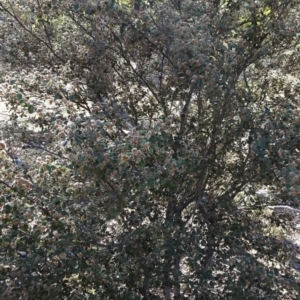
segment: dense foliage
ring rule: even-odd
[[[299,53],[299,0],[236,0],[220,1],[190,0],[156,1],[4,0],[0,2],[1,20],[0,36],[3,68],[1,95],[11,112],[10,120],[2,125],[1,160],[1,187],[0,292],[7,299],[296,299],[299,288],[297,274],[288,263],[289,254],[282,240],[270,232],[273,225],[284,229],[284,224],[266,211],[266,206],[278,203],[298,207],[300,191],[300,134],[298,69]],[[274,197],[260,197],[256,191],[268,187]]]

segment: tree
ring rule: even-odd
[[[3,58],[12,66],[6,69],[1,92],[11,110],[11,119],[3,131],[1,190],[1,291],[7,299],[166,299],[294,299],[299,289],[295,273],[286,263],[288,252],[281,240],[269,234],[273,218],[266,213],[265,207],[274,204],[274,198],[260,198],[254,192],[259,188],[268,187],[284,204],[296,207],[299,193],[299,135],[297,65],[288,63],[292,59],[298,63],[299,27],[298,1],[285,0],[237,1],[89,1],[6,1],[0,1],[0,7],[4,20],[1,30]]]

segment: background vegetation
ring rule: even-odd
[[[284,218],[270,212],[270,208],[287,208],[297,213],[300,191],[300,159],[298,62],[299,58],[299,0],[236,0],[220,1],[191,0],[155,1],[4,0],[0,2],[2,70],[1,97],[11,112],[9,121],[2,123],[0,199],[1,204],[0,273],[0,291],[6,299],[296,299],[299,292],[298,272],[290,260],[291,252],[284,237],[291,224]]]

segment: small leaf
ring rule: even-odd
[[[62,210],[61,212],[63,216],[66,216],[70,214],[66,211],[66,210]]]
[[[56,93],[55,96],[55,100],[62,99],[62,97],[60,93]]]
[[[48,165],[50,164],[46,165],[46,167],[49,172],[50,173],[57,168],[53,165]]]
[[[144,168],[146,164],[145,160],[144,159],[140,159],[142,160],[139,162],[139,167]]]
[[[22,99],[22,94],[20,93],[17,94],[17,98],[20,102]]]
[[[7,204],[7,205],[4,206],[4,212],[6,213],[10,213],[12,209],[12,207],[11,206]]]
[[[33,105],[29,105],[28,107],[28,111],[29,113],[33,113],[34,111],[35,110]]]
[[[73,9],[77,11],[77,9],[78,11],[80,7],[79,4],[75,4],[73,7]]]
[[[73,95],[68,95],[67,98],[68,100],[73,101],[75,100],[75,96]]]
[[[54,200],[54,202],[57,206],[58,205],[61,203],[61,199],[58,197],[57,196]]]

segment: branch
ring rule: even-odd
[[[44,30],[46,34],[47,40],[49,44],[49,48],[50,48],[52,53],[54,52],[53,47],[51,43],[51,40],[50,33],[47,28],[45,23],[44,18],[41,18],[41,21],[43,25]],[[40,10],[42,11],[42,7],[40,1],[41,0],[37,0],[38,4]]]
[[[12,12],[11,12],[5,7],[0,2],[0,8],[2,8],[4,12],[5,12],[15,19],[20,26],[27,32],[30,34],[36,39],[47,47],[53,55],[65,64],[67,62],[59,56],[53,51],[52,46],[38,36],[26,27],[19,19],[16,15],[12,6],[11,7],[11,3],[9,3],[12,10]]]
[[[13,191],[16,192],[15,188],[4,181],[0,179],[0,184],[3,184],[4,185]],[[35,202],[32,198],[28,197],[25,193],[24,195],[21,196],[25,198],[31,203],[35,203]]]
[[[182,136],[184,129],[186,123],[188,110],[189,108],[193,93],[195,89],[195,85],[196,84],[192,83],[190,88],[186,102],[183,109],[181,113],[181,121],[179,133],[179,136]]]
[[[267,208],[274,210],[285,210],[291,213],[296,213],[300,214],[300,209],[293,208],[289,206],[283,205],[277,205],[273,206],[267,206]]]
[[[2,184],[11,189],[11,190],[15,189],[13,187],[4,181],[0,179],[0,184]]]

